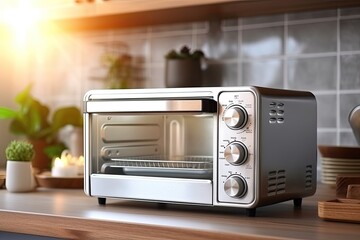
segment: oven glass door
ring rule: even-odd
[[[207,102],[197,109],[192,106],[184,104],[177,100],[163,109],[159,109],[158,103],[147,104],[152,101],[145,101],[149,108],[140,107],[140,102],[135,103],[139,106],[131,107],[126,103],[126,112],[102,112],[91,114],[91,120],[91,169],[92,173],[104,174],[182,178],[201,179],[212,179],[213,173],[214,144],[216,117],[216,107],[210,106],[216,102]]]

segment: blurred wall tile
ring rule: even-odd
[[[242,35],[242,44],[241,53],[243,57],[250,58],[273,56],[283,55],[284,49],[284,40],[283,42],[284,28],[282,27],[271,27],[267,28],[259,28],[255,29],[243,30]]]
[[[320,145],[336,145],[337,143],[337,136],[336,132],[319,132],[317,135],[317,144]]]
[[[289,88],[308,90],[336,90],[336,57],[318,57],[316,58],[308,58],[290,59],[288,62],[288,84]]]
[[[317,105],[317,124],[318,128],[336,128],[337,124],[337,106],[336,101],[337,103],[337,98],[336,94],[328,94],[324,95],[316,95]]]
[[[340,145],[347,146],[354,146],[359,147],[358,143],[357,142],[353,133],[351,132],[341,132],[340,135]]]
[[[278,59],[268,59],[260,61],[254,61],[246,62],[242,63],[242,80],[244,85],[255,85],[259,86],[270,87],[281,88],[283,85],[283,64],[282,60]]]
[[[216,59],[226,59],[237,58],[238,54],[238,31],[221,31],[220,21],[211,21],[209,31],[207,34],[201,34],[197,36],[197,48],[202,49],[204,53],[207,58]]]
[[[221,23],[222,27],[226,28],[227,27],[237,27],[238,25],[238,19],[236,18],[232,18],[234,19],[226,19],[221,21]]]
[[[341,51],[356,51],[360,50],[360,19],[353,19],[349,20],[341,20],[340,25],[340,41]]]
[[[146,87],[149,88],[161,88],[166,87],[165,84],[165,66],[161,65],[158,66],[154,66],[148,69],[150,76],[151,81],[147,81],[146,83]]]
[[[118,35],[117,37],[116,35],[115,41],[123,42],[127,47],[127,48],[126,52],[132,56],[135,57],[140,57],[145,58],[143,57],[147,55],[147,53],[149,46],[145,38],[141,37],[137,38],[130,37],[122,35]]]
[[[337,11],[336,9],[332,9],[330,10],[311,11],[296,13],[291,13],[287,14],[288,18],[289,21],[298,20],[303,20],[314,19],[323,18],[336,17],[337,15]]]
[[[284,20],[284,15],[282,14],[278,14],[280,15],[271,15],[263,16],[251,17],[243,18],[242,20],[242,24],[245,25],[263,24],[276,23],[285,21]]]
[[[343,89],[360,89],[360,54],[358,55],[345,55],[341,56],[340,61],[340,65],[341,69],[340,71],[341,75],[340,88]]]
[[[207,21],[205,22],[198,22],[194,23],[193,27],[195,28],[197,32],[201,32],[208,31],[209,26],[207,25],[209,25]]]
[[[223,66],[225,74],[224,75],[222,79],[223,79],[223,83],[222,86],[238,86],[240,85],[238,79],[238,63],[225,63]]]
[[[311,53],[332,52],[336,52],[337,46],[337,38],[336,21],[332,21],[330,22],[314,23],[308,24],[304,24],[290,25],[288,28],[287,53],[292,55],[294,54]],[[321,31],[321,34],[318,33]]]

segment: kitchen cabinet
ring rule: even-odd
[[[360,6],[360,1],[356,0],[294,0],[290,1],[286,0],[184,0],[173,0],[169,1],[159,0],[137,0],[133,1],[106,1],[102,2],[74,4],[70,6],[59,9],[54,9],[52,14],[58,18],[51,21],[65,31],[76,31],[99,30],[130,27],[187,22],[201,21],[215,19],[223,19],[241,17],[257,16],[264,15],[298,11],[308,11],[324,9]]]

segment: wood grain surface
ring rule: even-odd
[[[8,192],[4,189],[0,189],[0,231],[4,231],[58,237],[69,239],[197,239],[203,240],[208,239],[286,239],[290,238],[311,239],[358,239],[359,233],[359,224],[343,223],[322,220],[317,215],[317,201],[326,201],[335,198],[335,189],[324,185],[320,185],[317,194],[312,197],[304,199],[302,209],[295,209],[291,201],[263,207],[257,209],[257,216],[252,218],[246,217],[243,209],[203,207],[176,205],[169,205],[164,209],[160,209],[156,203],[146,203],[108,199],[107,206],[98,206],[97,199],[86,196],[81,190],[63,189],[53,189],[39,188],[36,192],[15,194]]]
[[[332,200],[334,201],[329,201],[319,202],[318,213],[320,217],[325,219],[338,221],[351,222],[355,222],[360,223],[360,204],[358,203],[352,203],[344,202],[336,200]],[[359,237],[360,235],[360,226],[358,226],[359,228]]]
[[[345,198],[347,195],[348,186],[354,184],[360,184],[360,175],[358,174],[340,174],[342,175],[338,175],[336,179],[336,196],[339,198]]]

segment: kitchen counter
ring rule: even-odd
[[[82,190],[52,189],[38,188],[35,192],[25,193],[10,193],[4,189],[0,189],[0,231],[74,239],[223,239],[270,239],[289,238],[312,239],[358,239],[360,235],[359,224],[326,221],[319,218],[317,214],[317,201],[330,200],[335,198],[335,189],[325,185],[320,184],[316,196],[303,199],[303,205],[301,209],[294,209],[291,201],[258,208],[256,217],[247,217],[243,209],[200,207],[176,205],[161,205],[154,203],[146,203],[126,201],[115,199],[108,199],[106,207],[98,205],[96,198],[87,197]]]

